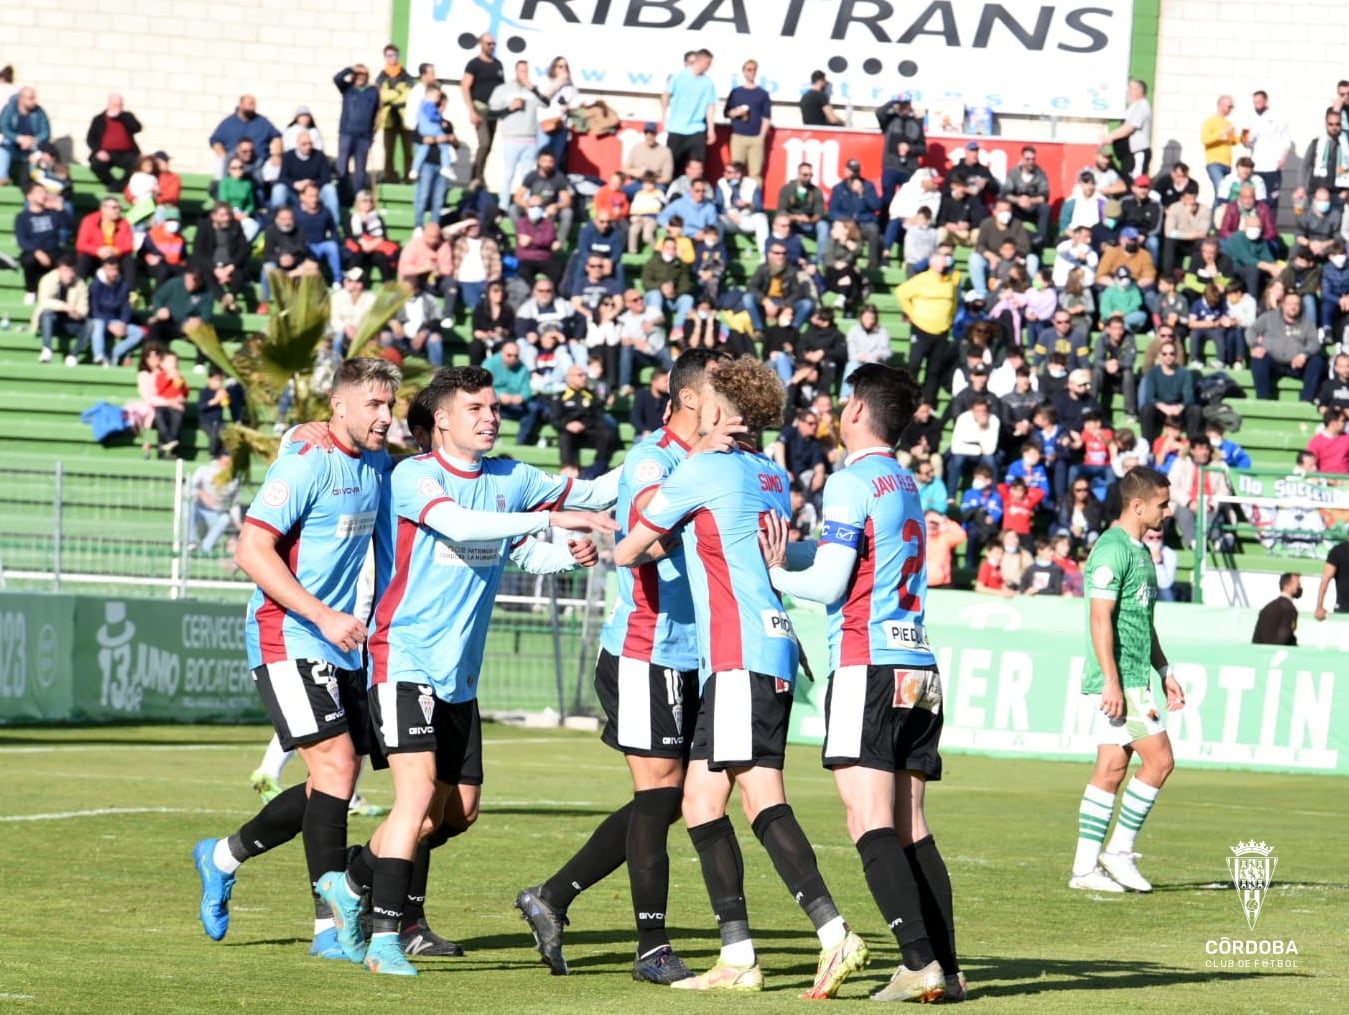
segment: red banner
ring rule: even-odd
[[[846,163],[854,157],[862,162],[864,176],[880,186],[882,137],[878,131],[819,128],[774,128],[770,135],[765,164],[765,202],[770,205],[776,202],[778,190],[795,177],[797,168],[803,161],[813,165],[817,184],[827,192],[844,176]],[[944,173],[963,158],[965,146],[971,139],[981,145],[980,159],[1000,181],[1019,163],[1021,149],[1029,142],[1036,148],[1038,163],[1049,176],[1053,203],[1056,208],[1071,191],[1081,170],[1092,164],[1096,144],[1036,141],[1028,142],[1012,138],[942,134],[928,137],[928,151],[923,163]],[[568,171],[606,178],[621,165],[628,147],[642,143],[642,121],[624,121],[619,133],[600,138],[587,135],[574,136],[569,145]],[[729,126],[718,126],[718,143],[710,149],[706,176],[717,179],[729,158]]]

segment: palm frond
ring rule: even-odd
[[[366,347],[381,334],[403,307],[411,294],[409,288],[401,282],[387,282],[374,293],[375,299],[371,308],[365,315],[347,351],[347,358],[369,354]]]

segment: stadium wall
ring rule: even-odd
[[[376,72],[393,22],[391,0],[290,0],[284,3],[244,0],[226,4],[195,4],[165,0],[50,0],[41,4],[22,1],[0,5],[0,64],[13,63],[18,83],[32,85],[52,121],[54,137],[76,161],[87,162],[86,131],[110,92],[120,92],[146,129],[138,138],[142,150],[164,149],[172,155],[179,171],[205,172],[214,166],[207,140],[217,123],[234,109],[241,93],[256,94],[259,111],[283,130],[297,105],[310,105],[330,153],[336,150],[340,98],[331,78],[352,62],[365,62]]]
[[[1336,81],[1349,76],[1343,58],[1349,37],[1342,6],[1322,0],[1307,0],[1294,6],[1214,0],[1161,0],[1155,80],[1150,81],[1154,113],[1154,172],[1180,158],[1191,166],[1192,176],[1201,181],[1203,200],[1211,199],[1199,137],[1202,120],[1213,114],[1219,94],[1231,94],[1237,103],[1232,119],[1239,130],[1251,113],[1250,94],[1258,88],[1269,92],[1271,110],[1288,125],[1298,154],[1321,131],[1324,110],[1334,96]],[[1284,195],[1295,189],[1290,173],[1301,161],[1294,156],[1285,169]],[[1285,209],[1291,205],[1290,195],[1283,197]]]

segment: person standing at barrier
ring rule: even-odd
[[[297,748],[310,772],[308,780],[281,793],[235,833],[223,839],[201,839],[192,851],[203,888],[199,914],[208,937],[220,941],[229,929],[229,904],[237,870],[244,862],[302,834],[311,883],[344,861],[349,800],[355,783],[357,755],[370,752],[361,650],[367,627],[352,613],[380,502],[381,480],[392,464],[385,447],[401,373],[384,359],[349,359],[338,372],[331,396],[333,449],[282,456],[271,467],[245,521],[234,560],[258,585],[248,606],[246,629],[249,666],[283,749]],[[332,914],[317,902],[312,956],[340,958]]]
[[[441,445],[437,451],[400,462],[390,478],[385,524],[393,529],[393,566],[376,607],[369,649],[369,698],[371,715],[395,782],[394,810],[344,872],[340,858],[318,881],[319,897],[333,909],[339,943],[348,958],[381,975],[417,975],[400,945],[398,932],[409,893],[418,843],[441,827],[450,804],[466,827],[476,818],[483,774],[478,685],[494,599],[508,557],[531,573],[548,574],[594,565],[599,555],[590,539],[574,539],[565,545],[525,541],[524,537],[556,526],[573,530],[614,530],[612,519],[590,510],[561,510],[565,502],[601,509],[613,505],[614,480],[585,484],[549,475],[518,461],[485,457],[495,444],[501,418],[490,374],[481,368],[459,367],[439,372],[434,426]],[[368,948],[360,927],[360,897],[367,884],[371,888],[372,932]]]
[[[1095,769],[1080,803],[1078,840],[1069,888],[1098,892],[1151,891],[1153,887],[1136,868],[1135,840],[1174,766],[1170,741],[1151,688],[1153,669],[1162,675],[1167,708],[1174,712],[1184,707],[1186,697],[1157,638],[1153,616],[1158,591],[1155,566],[1141,539],[1149,529],[1159,529],[1171,512],[1169,481],[1162,473],[1139,465],[1124,475],[1119,485],[1122,507],[1118,523],[1096,541],[1083,572],[1089,609],[1087,663],[1081,690],[1091,701],[1098,752]],[[1105,839],[1118,792],[1134,752],[1141,758],[1139,773],[1128,781],[1116,827],[1107,846]]]
[[[627,861],[638,936],[633,978],[667,985],[692,974],[672,948],[665,926],[669,884],[668,829],[680,816],[681,789],[692,737],[686,719],[698,698],[698,655],[693,603],[681,545],[661,559],[618,570],[617,606],[604,625],[595,673],[596,694],[606,715],[603,742],[623,753],[633,779],[633,799],[602,821],[585,845],[548,880],[519,892],[515,904],[532,931],[539,953],[555,975],[569,974],[561,943],[568,909],[577,896]],[[679,463],[698,451],[729,450],[732,440],[724,427],[699,440],[700,413],[708,375],[720,357],[710,350],[694,349],[682,353],[670,377],[672,404],[668,422],[631,450],[624,461],[616,508],[621,534],[625,534]]]
[[[746,428],[729,454],[693,456],[680,464],[658,490],[615,549],[615,564],[626,567],[661,557],[675,531],[681,534],[693,597],[700,658],[701,699],[690,748],[683,812],[717,919],[722,945],[718,961],[708,972],[674,982],[674,989],[761,991],[764,979],[757,961],[744,894],[744,867],[736,834],[726,812],[732,790],[739,786],[744,811],[785,885],[813,923],[822,948],[815,979],[805,998],[831,999],[849,975],[867,966],[867,946],[845,923],[819,871],[814,850],[786,800],[782,771],[800,648],[779,596],[772,588],[757,540],[762,519],[774,515],[791,518],[787,473],[758,450],[762,431],[781,422],[786,395],[773,367],[748,357],[718,366],[709,376],[710,393],[701,405],[701,430],[708,432],[721,420],[740,418]]]
[[[715,124],[717,101],[716,87],[708,73],[713,61],[713,55],[708,49],[700,49],[670,81],[661,98],[662,119],[667,135],[667,143],[673,155],[675,176],[682,174],[688,161],[693,160],[705,163],[707,147],[716,143]]]
[[[1328,614],[1325,606],[1326,594],[1332,582],[1334,583],[1336,601],[1332,612],[1339,614],[1349,614],[1349,537],[1334,546],[1330,551],[1325,562],[1318,590],[1314,615],[1317,621],[1324,621]]]
[[[1264,606],[1258,615],[1252,638],[1252,644],[1297,646],[1297,634],[1298,610],[1294,601],[1302,596],[1301,576],[1294,573],[1284,573],[1279,576],[1279,595]]]
[[[762,540],[774,587],[794,597],[828,605],[831,682],[825,703],[826,730],[822,764],[833,772],[869,888],[900,949],[903,960],[887,985],[872,998],[879,1001],[964,999],[966,990],[956,953],[950,876],[923,814],[926,783],[941,778],[942,683],[924,625],[927,582],[924,514],[916,481],[897,461],[894,450],[922,397],[909,372],[869,363],[847,377],[853,395],[840,413],[840,435],[848,454],[843,469],[830,476],[824,488],[823,528],[809,568],[789,572],[787,527],[770,523]]]

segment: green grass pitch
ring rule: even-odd
[[[376,978],[355,965],[307,958],[312,926],[299,840],[244,866],[235,890],[230,933],[220,944],[205,938],[196,915],[200,887],[189,854],[196,838],[231,832],[256,809],[246,781],[269,734],[261,727],[178,727],[0,731],[0,1012],[535,1012],[794,1011],[813,974],[818,943],[738,812],[751,920],[768,986],[762,996],[680,996],[629,979],[633,935],[626,877],[621,870],[575,902],[565,944],[573,975],[550,977],[511,903],[518,889],[551,873],[629,792],[625,766],[591,734],[486,727],[487,785],[478,826],[436,852],[428,901],[431,925],[469,950],[463,959],[418,960],[418,979]],[[1171,1013],[1342,1012],[1349,1008],[1344,782],[1336,779],[1178,769],[1140,836],[1141,869],[1158,887],[1152,895],[1097,897],[1065,889],[1086,765],[949,756],[945,778],[929,795],[929,814],[954,882],[958,935],[973,1010],[991,1013],[1163,1012]],[[873,949],[872,967],[846,984],[836,1005],[862,1005],[894,969],[898,954],[869,897],[831,781],[813,748],[790,749],[787,788],[840,908]],[[698,970],[712,962],[718,945],[695,854],[681,825],[671,832],[671,927],[677,949]],[[1280,863],[1255,932],[1249,932],[1225,867],[1230,845],[1253,838],[1273,844]],[[1206,942],[1223,938],[1295,941],[1296,969],[1218,968],[1205,964],[1242,958],[1206,954]],[[386,773],[365,778],[362,791],[379,803],[392,799]],[[375,822],[354,818],[352,841],[368,836]],[[290,782],[304,775],[298,761],[285,774]]]

